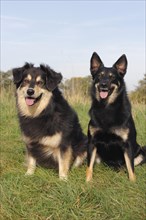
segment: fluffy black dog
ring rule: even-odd
[[[57,73],[48,66],[42,65],[39,67],[34,67],[32,64],[26,63],[23,67],[14,69],[13,70],[14,83],[16,84],[16,96],[19,120],[22,133],[23,139],[26,144],[27,152],[27,170],[26,174],[30,175],[34,173],[37,163],[41,163],[43,162],[48,163],[53,160],[58,164],[59,170],[59,177],[66,180],[68,171],[73,161],[75,166],[80,165],[86,157],[87,145],[87,137],[83,134],[77,115],[69,105],[62,95],[57,85],[61,82],[62,76],[60,73]]]

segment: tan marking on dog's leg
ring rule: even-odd
[[[27,158],[27,173],[26,171],[25,175],[30,175],[34,174],[36,167],[36,159],[33,157],[32,157],[28,152],[26,156]]]
[[[129,180],[133,182],[137,181],[136,180],[136,177],[132,169],[130,159],[126,151],[124,154],[124,156],[126,165],[129,177]]]
[[[58,156],[59,172],[59,178],[62,180],[67,180],[67,174],[69,170],[71,164],[72,156],[72,151],[71,147],[69,147],[66,152],[61,153],[59,149],[58,152]]]
[[[87,167],[86,174],[86,180],[87,182],[91,181],[93,173],[93,167],[95,160],[96,156],[96,152],[97,150],[95,147],[92,153],[89,167]]]

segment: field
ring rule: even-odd
[[[145,185],[146,175],[146,165],[140,166],[135,168],[137,179],[136,183],[130,183],[127,177],[126,169],[121,169],[118,173],[103,164],[94,166],[94,178],[91,184],[85,183],[86,162],[82,167],[70,170],[68,182],[59,181],[57,172],[53,169],[37,168],[36,173],[31,177],[24,176],[26,168],[24,164],[24,145],[21,139],[21,137],[16,113],[15,102],[15,98],[12,92],[6,92],[2,91],[1,98],[1,154],[1,220],[74,220],[146,220],[146,189]],[[133,114],[135,121],[138,134],[138,142],[142,145],[146,144],[146,126],[145,122],[146,116],[146,110],[144,105],[139,105],[133,104]],[[77,102],[79,103],[72,102],[72,105],[79,115],[80,121],[85,134],[87,130],[89,103]]]

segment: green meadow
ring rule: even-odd
[[[21,139],[20,131],[16,112],[14,92],[10,92],[2,91],[1,96],[1,119],[0,127],[1,135],[1,152],[0,156],[1,162],[1,207],[0,212],[1,220],[85,220],[146,220],[146,165],[136,167],[135,171],[137,179],[136,183],[131,183],[128,179],[126,169],[124,168],[117,172],[103,164],[95,165],[94,170],[92,183],[85,183],[86,163],[79,168],[71,169],[67,182],[61,181],[59,180],[57,171],[53,169],[47,169],[40,167],[38,167],[34,175],[30,177],[24,176],[26,169],[24,161],[24,152],[25,146]],[[133,104],[133,115],[136,125],[138,136],[138,142],[142,145],[146,144],[146,110],[144,105],[139,105]],[[89,119],[88,112],[90,106],[89,102],[78,101],[74,101],[70,102],[74,109],[77,111],[84,133],[86,133]]]

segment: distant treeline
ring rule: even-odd
[[[86,97],[89,101],[90,91],[90,89],[92,81],[91,76],[86,76],[88,77],[74,77],[70,79],[65,80],[60,84],[60,88],[64,94],[67,99],[74,99],[75,96],[76,98],[76,100],[82,98],[82,100],[86,100]],[[144,78],[138,82],[138,85],[134,91],[130,92],[129,96],[130,98],[133,102],[142,103],[146,104],[146,74],[144,74]],[[0,88],[3,89],[9,89],[9,90],[13,89],[14,85],[13,87],[12,71],[10,70],[6,72],[4,72],[0,71]]]
[[[130,93],[129,96],[131,100],[132,101],[134,102],[146,104],[146,74],[144,74],[144,78],[138,82],[138,84],[135,90]]]
[[[13,86],[12,85],[12,71],[10,70],[6,72],[0,71],[0,88],[5,88]]]

